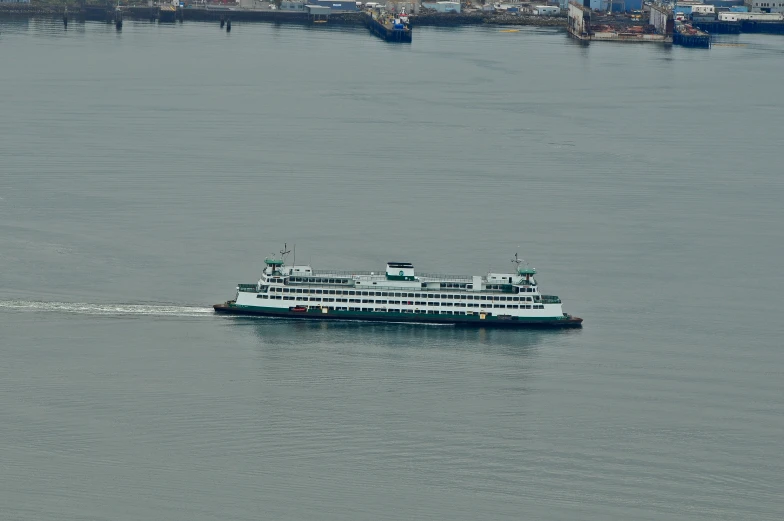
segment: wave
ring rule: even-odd
[[[153,316],[176,317],[199,317],[211,314],[215,311],[210,307],[181,306],[156,304],[99,304],[68,302],[47,302],[12,300],[10,301],[0,301],[0,310],[31,312],[51,312],[106,316]]]

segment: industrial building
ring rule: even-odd
[[[558,6],[552,6],[538,5],[533,7],[533,14],[540,16],[554,16],[559,14],[562,9]]]
[[[668,10],[658,11],[656,6],[652,6],[650,24],[645,25],[622,22],[614,17],[593,11],[581,3],[570,1],[568,10],[567,23],[567,32],[573,37],[584,42],[597,41],[629,42],[672,43],[673,39],[672,34],[673,26],[672,13]],[[655,16],[662,13],[661,17]]]
[[[329,8],[331,12],[338,12],[357,11],[358,9],[355,0],[344,1],[336,0],[308,0],[308,6],[316,6]]]
[[[282,0],[278,9],[282,11],[293,12],[304,12],[306,3],[302,1]]]
[[[745,0],[745,4],[752,12],[775,13],[784,13],[784,0]]]
[[[596,11],[626,12],[636,10],[642,10],[643,0],[590,0],[590,9]]]
[[[784,22],[784,13],[768,13],[756,12],[752,13],[748,12],[722,12],[718,14],[718,21],[725,22],[736,22],[749,21],[769,23]]]
[[[461,11],[461,5],[459,2],[441,1],[431,3],[422,3],[422,7],[433,9],[438,12],[445,13],[449,12],[460,13]]]

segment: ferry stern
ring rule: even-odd
[[[213,308],[216,313],[236,313],[236,311],[232,309],[232,305],[237,301],[228,301],[221,303],[213,305]]]

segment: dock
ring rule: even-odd
[[[396,20],[390,15],[383,13],[376,14],[371,12],[367,15],[366,24],[371,33],[389,42],[395,42],[412,43],[412,31],[409,25]]]
[[[170,5],[164,5],[159,7],[158,18],[159,23],[175,23],[177,18],[177,10],[174,6]]]
[[[778,34],[784,34],[784,21],[767,21],[743,20],[741,23],[741,30],[745,33],[755,33]]]
[[[676,26],[673,35],[673,43],[676,45],[680,45],[685,47],[700,48],[711,48],[711,35],[705,32],[688,24],[681,24]]]
[[[693,21],[692,26],[710,34],[741,34],[741,23],[737,21],[727,21],[713,20],[711,21]]]
[[[654,21],[653,16],[649,24],[635,23],[624,23],[614,18],[595,13],[588,7],[573,1],[569,3],[567,27],[567,31],[570,36],[583,42],[600,41],[634,43],[651,43],[668,44],[672,43],[672,37],[667,26],[667,16],[660,29],[658,22]],[[671,23],[671,14],[668,19]]]

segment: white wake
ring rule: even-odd
[[[65,302],[45,302],[13,300],[9,301],[0,301],[0,311],[43,312],[71,313],[75,314],[113,316],[126,316],[130,315],[145,316],[192,317],[199,317],[208,315],[214,312],[213,308],[207,307],[143,304],[100,304]]]

